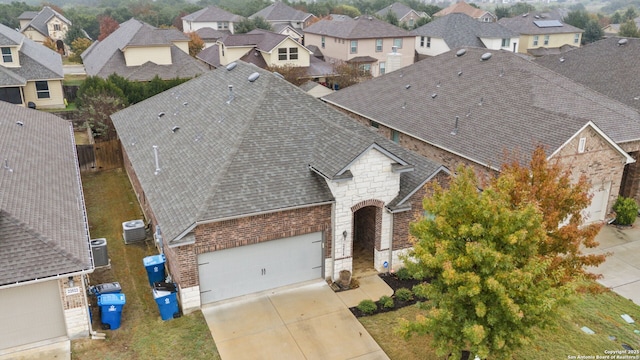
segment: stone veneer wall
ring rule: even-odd
[[[67,335],[72,339],[80,338],[89,336],[89,322],[87,293],[85,288],[84,275],[77,275],[73,277],[74,287],[79,288],[79,292],[71,295],[66,295],[66,289],[70,288],[66,277],[58,280],[58,286],[63,308],[67,331]]]

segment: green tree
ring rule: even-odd
[[[33,6],[29,5],[24,2],[13,1],[9,4],[0,4],[0,23],[1,23],[13,29],[17,29],[20,28],[20,24],[18,18],[23,12],[28,11],[39,11],[41,8],[37,6]]]
[[[597,20],[591,18],[587,23],[584,29],[586,31],[583,33],[582,40],[583,44],[591,43],[599,40],[604,37],[604,31]]]
[[[426,314],[413,321],[402,321],[399,331],[402,335],[430,334],[439,356],[451,353],[453,359],[459,359],[464,349],[482,358],[511,359],[512,351],[526,344],[534,328],[543,326],[552,321],[556,314],[555,310],[565,296],[564,289],[556,288],[547,276],[550,260],[540,261],[539,246],[546,238],[542,215],[536,204],[512,205],[510,193],[517,185],[514,177],[502,175],[493,185],[480,192],[478,180],[471,168],[459,167],[447,191],[435,184],[432,196],[423,200],[424,210],[429,216],[411,224],[410,231],[415,240],[414,247],[405,263],[412,273],[433,280],[419,287],[418,295],[432,300],[425,305]]]
[[[70,49],[71,47],[71,53],[68,58],[71,61],[77,63],[82,63],[81,55],[92,43],[92,41],[84,37],[80,38],[76,38],[71,44]]]
[[[420,18],[419,18],[414,27],[414,28],[418,28],[422,26],[427,24],[427,23],[431,22],[432,19],[429,17],[422,17]]]
[[[385,16],[383,20],[395,26],[399,26],[399,21],[396,15],[393,11],[388,11]]]
[[[195,57],[199,54],[199,52],[203,50],[205,46],[204,42],[196,32],[192,32],[188,33],[189,39],[190,39],[188,43],[189,51],[190,56]]]
[[[611,16],[610,21],[613,24],[620,24],[622,21],[622,16],[619,11],[618,13],[617,11]]]
[[[638,16],[637,13],[636,9],[632,6],[630,6],[625,12],[622,20],[625,21],[633,20]]]
[[[83,107],[79,109],[83,117],[87,122],[93,133],[96,141],[106,141],[118,138],[115,129],[111,120],[110,115],[126,107],[122,99],[115,96],[104,94],[97,94],[85,97],[83,103]]]
[[[344,4],[342,4],[337,6],[332,9],[332,13],[346,15],[353,18],[360,16],[361,14],[359,10],[356,7]]]
[[[246,33],[251,31],[257,28],[267,30],[272,32],[272,28],[271,24],[261,17],[257,17],[253,19],[244,18],[240,21],[234,25],[234,30],[236,34]]]
[[[586,29],[586,26],[590,19],[589,15],[587,11],[583,9],[571,11],[563,18],[564,22],[568,24],[576,27],[580,29]]]
[[[523,2],[519,2],[509,8],[511,16],[514,16],[526,14],[535,11],[535,7],[532,5],[528,3]]]
[[[73,42],[77,39],[82,38],[86,38],[87,36],[81,28],[75,25],[72,25],[67,32],[64,39],[64,43],[68,45],[69,46],[71,46]]]
[[[633,20],[628,20],[626,21],[620,25],[620,29],[618,35],[622,37],[629,37],[638,38],[640,37],[640,33],[637,26]]]
[[[121,89],[111,82],[96,76],[88,76],[80,86],[77,93],[76,103],[80,109],[84,106],[85,99],[92,98],[96,96],[102,95],[115,97],[121,99],[126,105],[126,98]]]
[[[508,7],[499,5],[495,7],[494,12],[496,16],[498,19],[511,17],[510,16],[510,10]]]

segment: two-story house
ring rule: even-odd
[[[159,29],[133,18],[121,24],[118,29],[101,41],[97,41],[81,54],[87,75],[105,78],[114,73],[133,81],[151,81],[156,75],[165,80],[176,78],[191,78],[206,72],[207,68],[196,59],[190,56],[188,46],[189,38],[183,33],[175,29]]]
[[[20,26],[20,32],[35,42],[42,43],[48,38],[50,38],[55,41],[63,40],[72,24],[71,21],[58,12],[48,6],[44,6],[41,11],[37,12],[29,11],[23,13],[19,16]]]
[[[533,14],[525,14],[523,15],[500,19],[498,23],[519,34],[520,38],[517,51],[519,53],[534,55],[538,55],[542,47],[544,52],[553,51],[558,52],[562,49],[568,47],[580,47],[583,30],[567,24],[557,19],[551,19],[541,14],[537,15]]]
[[[424,12],[419,12],[404,4],[399,2],[396,2],[376,12],[375,15],[383,19],[387,16],[389,12],[393,13],[399,23],[404,25],[409,28],[413,28],[416,24],[421,18],[430,18],[430,16]]]
[[[209,28],[220,31],[234,33],[234,24],[242,20],[242,16],[231,13],[216,6],[210,6],[182,17],[183,32],[192,32],[204,28]]]
[[[443,16],[454,13],[462,13],[467,15],[481,22],[494,22],[498,19],[494,14],[486,10],[481,9],[470,5],[463,1],[458,1],[432,15],[434,18]]]
[[[346,17],[339,20],[322,19],[305,29],[305,45],[317,46],[325,57],[325,61],[343,61],[358,67],[362,70],[369,73],[375,77],[407,66],[414,62],[415,44],[415,36],[403,29],[371,16],[364,15],[353,19]]]
[[[40,108],[65,108],[62,84],[64,76],[61,55],[31,40],[22,34],[0,23],[0,100],[19,105]]]
[[[298,10],[280,1],[276,1],[250,16],[249,19],[254,19],[257,17],[263,18],[270,23],[276,32],[280,33],[282,26],[288,25],[295,29],[304,29],[316,19],[315,15]]]
[[[411,31],[416,37],[416,42],[415,47],[419,58],[426,56],[435,56],[456,48],[471,46],[496,50],[506,50],[516,52],[519,41],[519,35],[505,27],[495,22],[480,22],[463,13],[452,13],[447,15],[436,18],[431,22]]]

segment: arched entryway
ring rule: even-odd
[[[355,277],[377,273],[374,266],[374,258],[375,250],[380,248],[382,213],[383,202],[375,200],[369,200],[353,207],[353,274]]]

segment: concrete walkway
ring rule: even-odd
[[[602,279],[597,281],[622,296],[631,300],[636,304],[640,305],[640,220],[638,220],[633,227],[628,228],[618,227],[611,225],[604,225],[595,239],[600,243],[599,248],[586,250],[585,253],[612,253],[603,264],[596,268],[590,268],[589,270],[594,273],[603,275]]]
[[[383,294],[390,295],[391,289],[376,275],[377,280],[369,277],[360,281],[360,288],[343,292],[336,293],[323,281],[315,281],[291,287],[282,288],[255,295],[251,295],[204,306],[202,310],[213,337],[222,360],[247,359],[346,359],[373,360],[389,358],[350,311],[347,304],[342,299],[346,297],[350,305],[357,298],[365,296],[375,301]]]

